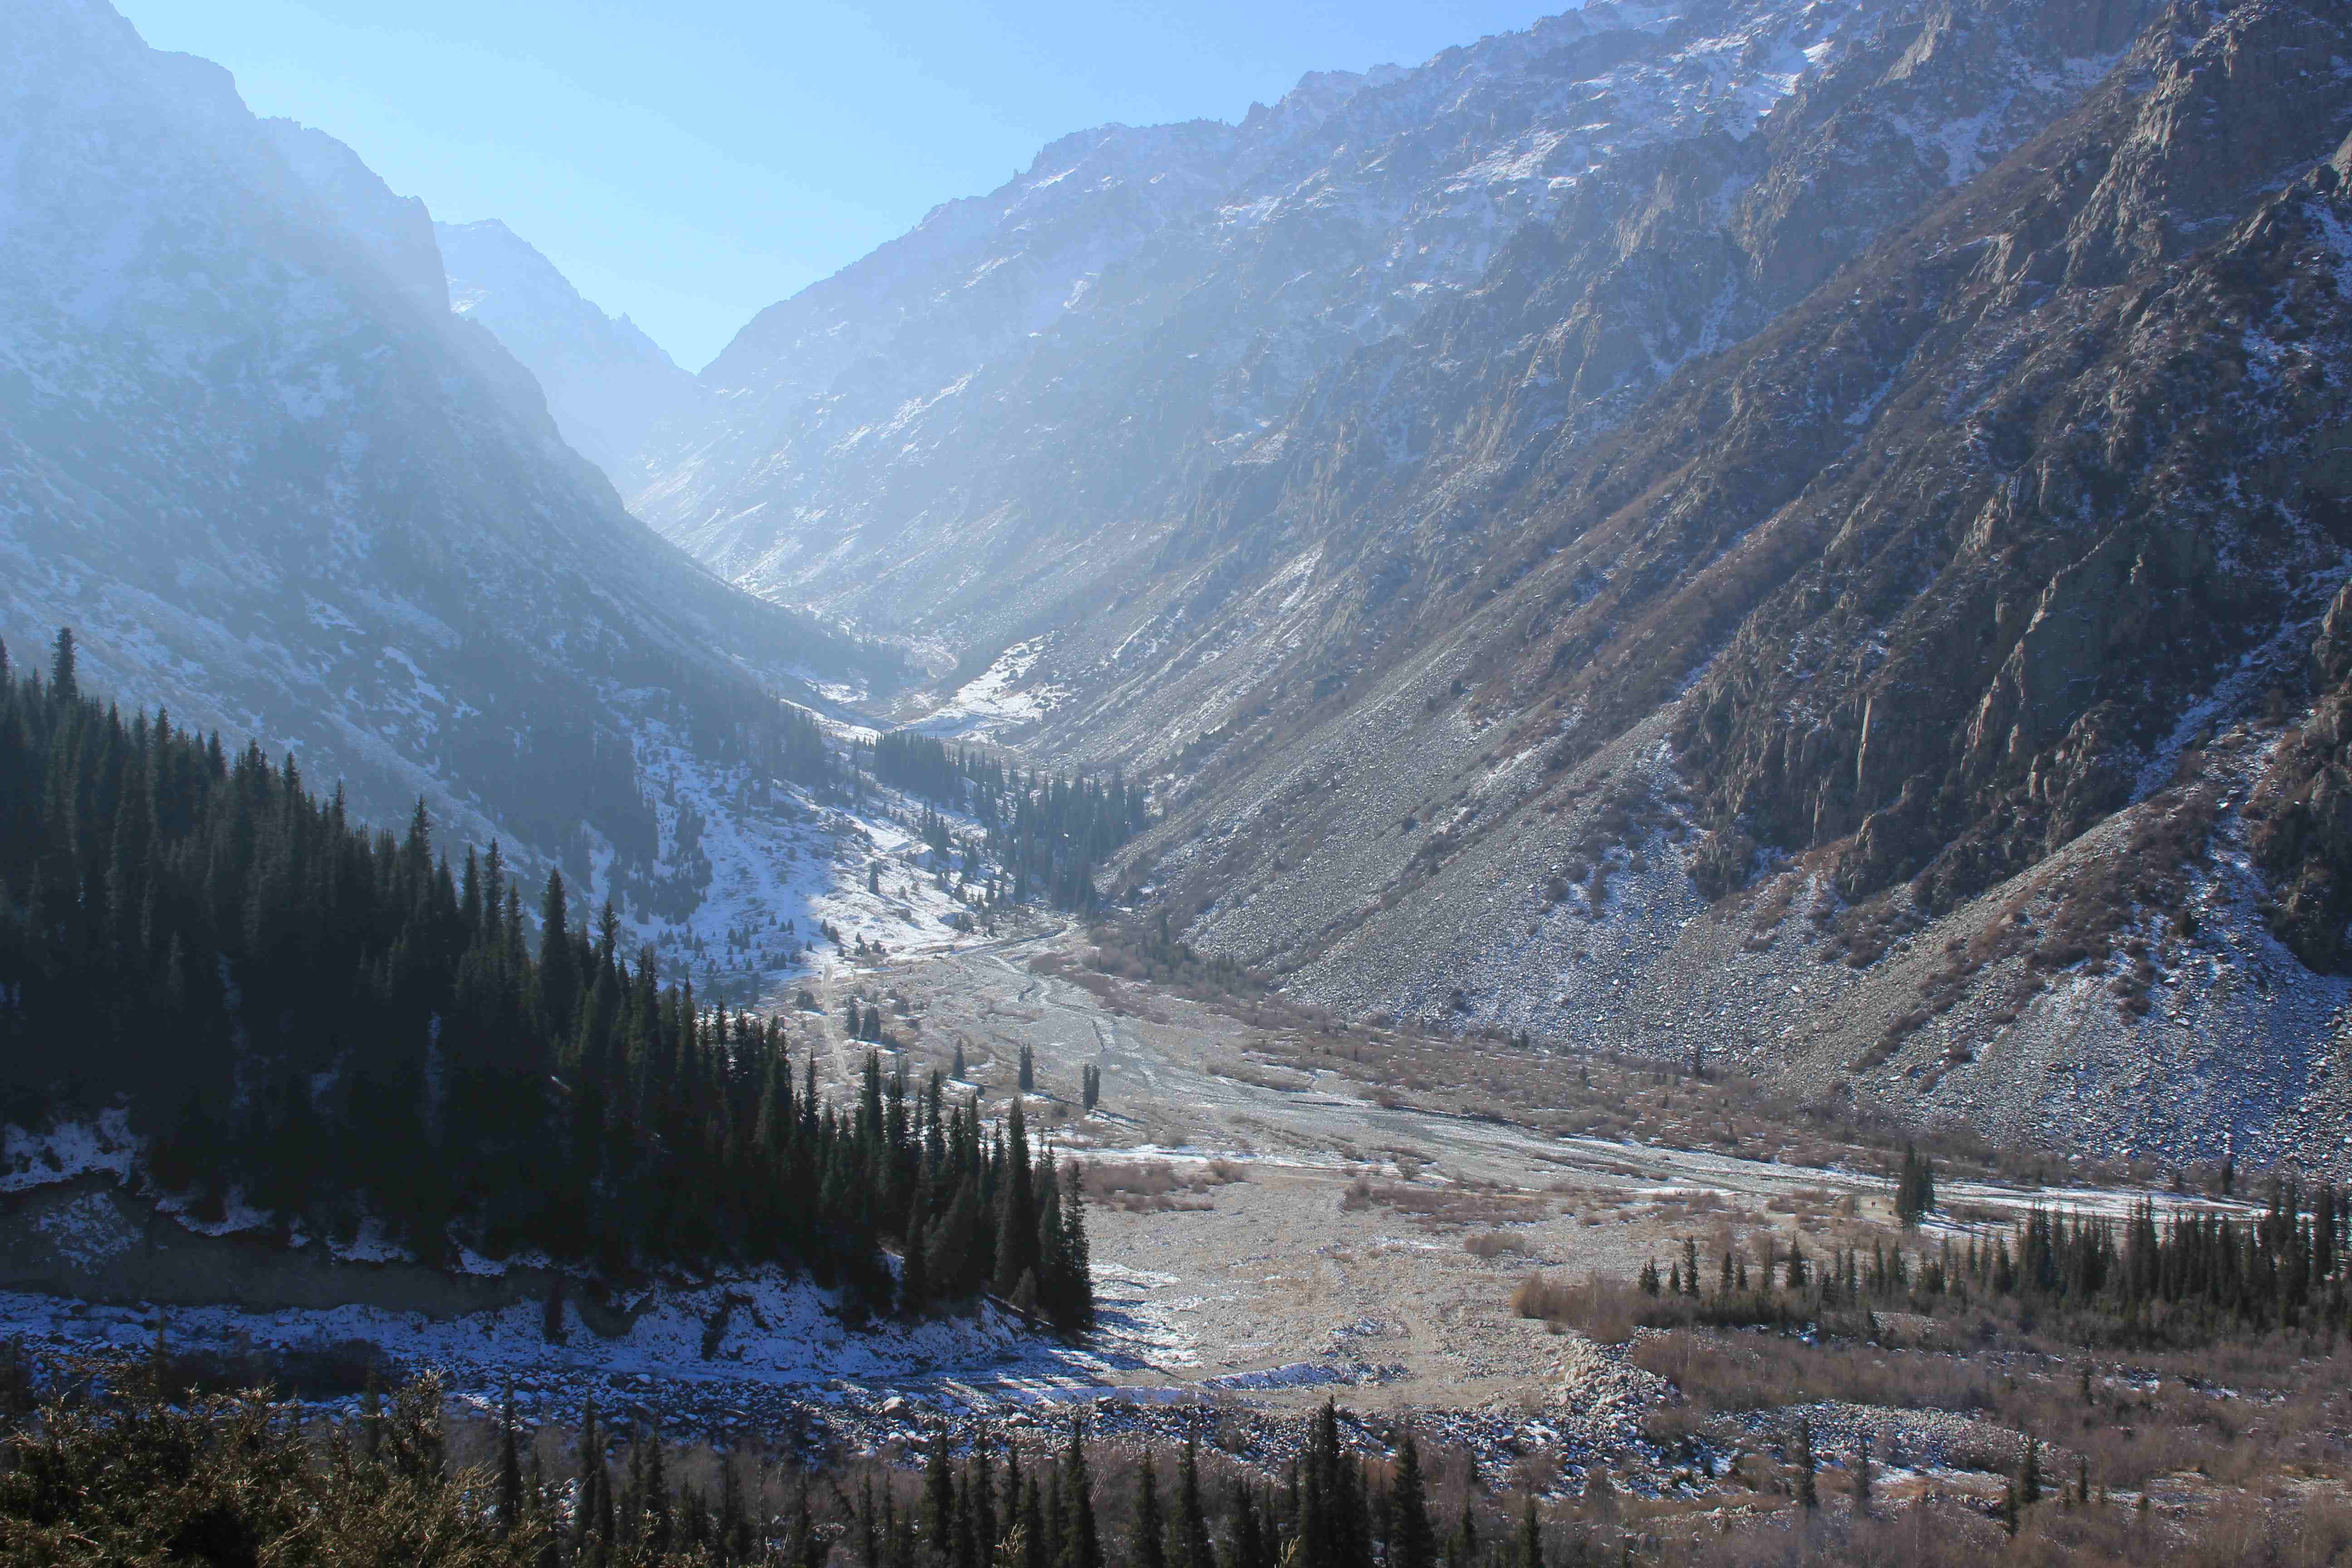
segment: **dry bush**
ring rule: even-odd
[[[1625,1282],[1590,1276],[1580,1286],[1535,1272],[1528,1275],[1513,1291],[1509,1305],[1516,1315],[1572,1329],[1601,1343],[1623,1343],[1631,1339],[1651,1300]]]
[[[1218,1057],[1205,1063],[1207,1070],[1215,1076],[1279,1092],[1296,1092],[1312,1088],[1312,1076],[1281,1067],[1263,1064],[1229,1057]]]
[[[1174,1166],[1163,1162],[1130,1162],[1096,1161],[1082,1166],[1084,1192],[1092,1202],[1129,1212],[1205,1212],[1214,1207],[1207,1198],[1193,1195],[1206,1193],[1213,1184],[1206,1167],[1189,1176],[1180,1175]]]
[[[1418,1224],[1432,1228],[1524,1224],[1547,1217],[1545,1200],[1533,1194],[1504,1191],[1491,1183],[1464,1183],[1442,1187],[1372,1183],[1361,1177],[1349,1188],[1353,1204],[1343,1201],[1343,1207],[1377,1204],[1414,1218]]]

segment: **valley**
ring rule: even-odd
[[[434,212],[323,129],[257,113],[222,66],[153,47],[105,0],[0,0],[0,1560],[443,1562],[467,1568],[1591,1568],[1591,1564],[2352,1563],[2352,13],[2313,0],[1601,0],[1398,64],[1308,72],[1233,119],[1075,130],[804,288],[761,272],[763,304],[698,371],[566,278],[565,236]],[[792,179],[767,165],[714,219],[790,204]]]
[[[1887,1144],[1744,1083],[1690,1079],[1592,1053],[1546,1054],[1336,1027],[1246,1004],[1209,1005],[1145,984],[1102,985],[1077,931],[1065,927],[873,963],[827,959],[809,976],[819,1002],[795,1032],[837,1094],[854,1094],[866,1046],[842,1038],[831,1017],[853,994],[885,1004],[914,1077],[967,1063],[952,1091],[978,1090],[1000,1116],[1024,1047],[1033,1055],[1030,1125],[1085,1171],[1100,1326],[1078,1343],[1035,1340],[1000,1311],[966,1323],[848,1328],[804,1282],[656,1274],[593,1321],[573,1306],[562,1342],[549,1341],[533,1286],[506,1307],[467,1310],[376,1286],[346,1308],[84,1305],[0,1293],[8,1331],[45,1352],[167,1343],[183,1355],[277,1355],[295,1380],[350,1378],[370,1353],[442,1369],[455,1396],[487,1410],[510,1378],[525,1420],[562,1427],[584,1404],[636,1413],[678,1440],[790,1441],[809,1453],[919,1442],[928,1422],[1019,1433],[1087,1409],[1108,1436],[1179,1436],[1198,1412],[1234,1430],[1236,1454],[1277,1453],[1295,1424],[1328,1397],[1367,1417],[1411,1414],[1497,1467],[1541,1449],[1572,1495],[1596,1465],[1635,1491],[1656,1492],[1678,1466],[1650,1425],[1671,1403],[1667,1386],[1613,1346],[1517,1314],[1513,1291],[1530,1273],[1622,1282],[1693,1242],[1710,1272],[1721,1257],[1893,1243],[1926,1256],[1946,1242],[2007,1236],[2032,1211],[2121,1219],[2145,1201],[2162,1213],[2260,1217],[2261,1204],[2213,1196],[2202,1170],[2185,1192],[2170,1172],[2008,1161],[1987,1147],[1946,1167],[1936,1220],[1906,1232],[1894,1215]],[[61,1237],[100,1255],[135,1250],[139,1229],[89,1187],[81,1197],[16,1214],[20,1242]],[[1951,1436],[1952,1414],[1879,1411],[1884,1430],[1935,1448]],[[1102,1071],[1101,1104],[1085,1111],[1076,1087],[1085,1066]],[[353,1410],[356,1390],[313,1387],[325,1409]]]

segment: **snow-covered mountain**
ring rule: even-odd
[[[1529,429],[1431,430],[1465,412],[1412,393],[1410,410],[1377,405],[1381,384],[1487,360],[1529,331],[1554,335],[1550,362],[1521,366],[1550,394],[1527,405],[1531,423],[1587,430],[1688,358],[1734,342],[1805,293],[1887,224],[1981,168],[2073,102],[2133,32],[2134,6],[1685,0],[1671,5],[1600,4],[1375,76],[1318,75],[1241,123],[1099,129],[1062,139],[1000,191],[940,207],[908,235],[756,318],[701,376],[709,399],[656,437],[635,510],[702,559],[760,591],[973,656],[1097,614],[1150,576],[1175,529],[1207,513],[1251,512],[1265,476],[1342,457],[1444,488],[1525,447]],[[1413,366],[1393,351],[1442,305],[1481,300],[1491,320]],[[1496,290],[1546,289],[1542,321],[1493,319]],[[1319,521],[1291,541],[1265,542],[1297,558]]]
[[[558,429],[567,443],[602,468],[616,488],[626,490],[644,482],[635,460],[654,426],[685,413],[698,393],[695,380],[625,316],[614,320],[582,296],[544,256],[496,219],[432,226],[447,275],[450,308],[485,326],[539,381]]]
[[[252,117],[218,66],[152,49],[101,0],[8,0],[0,70],[0,631],[22,658],[67,624],[79,630],[86,680],[130,703],[168,705],[174,721],[297,752],[312,780],[347,779],[358,812],[396,823],[421,795],[459,835],[503,837],[527,859],[554,858],[600,888],[673,881],[639,750],[651,744],[719,765],[756,747],[794,672],[855,679],[856,652],[729,588],[635,522],[603,476],[563,443],[530,374],[479,325],[452,312],[428,216],[320,132]]]
[[[1805,1089],[2060,1142],[2282,1158],[2352,1131],[2340,1054],[2352,958],[2352,666],[2337,342],[2352,327],[2343,266],[2352,55],[2341,8],[2280,1],[1674,0],[1595,6],[1377,79],[1326,81],[1241,125],[1090,132],[751,323],[703,377],[713,400],[656,438],[642,516],[739,580],[957,658],[958,680],[933,723],[1149,773],[1168,817],[1123,865],[1124,893],[1333,1010],[1735,1060]]]

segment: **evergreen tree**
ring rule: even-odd
[[[1400,1441],[1396,1474],[1391,1488],[1391,1568],[1436,1568],[1436,1548],[1434,1529],[1428,1511],[1427,1493],[1415,1436],[1408,1424]]]
[[[956,1500],[956,1487],[948,1451],[949,1440],[944,1429],[933,1433],[926,1465],[923,1500],[922,1532],[934,1552],[943,1557],[949,1553]]]
[[[1465,1492],[1453,1531],[1448,1541],[1445,1556],[1446,1568],[1475,1568],[1477,1559],[1478,1535],[1471,1495]]]
[[[1174,1551],[1171,1553],[1176,1568],[1216,1568],[1199,1477],[1197,1458],[1197,1434],[1189,1429],[1181,1450],[1177,1512],[1174,1523]]]
[[[1166,1525],[1160,1504],[1154,1462],[1148,1447],[1139,1461],[1134,1529],[1126,1562],[1135,1568],[1167,1568]]]
[[[1086,1456],[1082,1418],[1074,1417],[1064,1461],[1058,1472],[1065,1520],[1057,1568],[1106,1568],[1095,1515],[1091,1477]]]
[[[1796,1497],[1800,1508],[1808,1513],[1817,1510],[1820,1505],[1817,1479],[1817,1465],[1812,1443],[1809,1416],[1801,1416],[1792,1450],[1791,1461],[1797,1470]]]

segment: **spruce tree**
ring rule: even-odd
[[[1391,1487],[1391,1568],[1436,1568],[1436,1543],[1433,1525],[1429,1516],[1427,1492],[1415,1436],[1409,1424],[1400,1438],[1396,1475]]]
[[[75,637],[71,628],[61,626],[54,636],[49,686],[52,701],[70,704],[79,700],[78,663]]]
[[[1817,1510],[1820,1505],[1817,1479],[1817,1466],[1811,1436],[1809,1416],[1801,1416],[1793,1447],[1792,1462],[1796,1469],[1796,1499],[1801,1509],[1808,1513]]]
[[[944,1557],[950,1550],[957,1489],[948,1451],[949,1438],[943,1427],[932,1434],[925,1472],[922,1522],[923,1534],[934,1552]]]
[[[1033,1174],[1021,1101],[1015,1097],[1008,1115],[1005,1135],[1005,1180],[1002,1192],[995,1262],[994,1293],[1008,1300],[1015,1296],[1021,1280],[1034,1269],[1037,1218],[1034,1205]]]
[[[1024,1545],[1018,1568],[1055,1568],[1058,1542],[1054,1540],[1048,1526],[1039,1482],[1034,1469],[1024,1479],[1022,1492],[1021,1525]]]
[[[575,1558],[584,1550],[588,1539],[598,1531],[600,1513],[599,1495],[606,1481],[604,1465],[602,1437],[598,1428],[595,1406],[592,1397],[585,1405],[579,1436],[577,1457],[578,1480],[572,1518],[572,1544]]]
[[[1188,1428],[1181,1457],[1178,1507],[1175,1521],[1175,1551],[1171,1553],[1176,1568],[1216,1568],[1199,1476],[1197,1458],[1197,1432]]]
[[[1447,1568],[1474,1568],[1477,1562],[1478,1536],[1471,1493],[1465,1491],[1454,1530],[1448,1542],[1445,1558]]]
[[[1058,1474],[1064,1517],[1058,1568],[1106,1568],[1094,1509],[1091,1477],[1086,1455],[1082,1417],[1073,1417],[1068,1445]]]
[[[1134,1529],[1126,1562],[1137,1568],[1167,1568],[1166,1525],[1160,1504],[1154,1463],[1150,1451],[1147,1447],[1139,1461]]]

